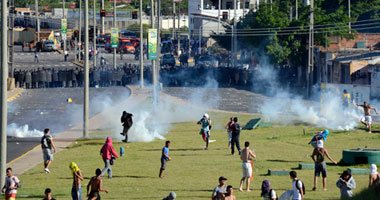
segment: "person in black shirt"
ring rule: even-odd
[[[236,123],[238,122],[238,118],[236,117],[235,116],[233,120],[235,124],[231,125],[232,136],[231,143],[231,154],[234,155],[235,145],[236,143],[236,147],[239,152],[239,156],[241,153],[240,143],[239,140],[241,127],[240,124]]]
[[[132,121],[133,114],[129,113],[128,113],[125,111],[124,110],[121,118],[121,123],[123,123],[123,133],[122,131],[121,135],[125,136],[125,139],[121,141],[125,142],[128,142],[128,132],[131,127],[133,124],[133,119]]]
[[[56,148],[53,141],[53,137],[50,134],[50,129],[46,128],[44,131],[44,135],[41,139],[41,146],[43,154],[44,161],[44,165],[45,169],[44,170],[46,173],[50,173],[49,169],[48,169],[51,164],[53,160],[53,154],[56,153]],[[54,149],[54,153],[53,151]]]

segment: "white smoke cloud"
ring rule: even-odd
[[[43,132],[35,129],[31,130],[27,124],[22,126],[18,126],[17,124],[13,123],[9,125],[8,124],[7,131],[7,136],[24,138],[25,137],[41,137],[43,136]]]
[[[276,122],[285,125],[301,123],[307,124],[318,127],[325,127],[330,129],[345,130],[349,130],[355,128],[357,125],[361,115],[358,109],[352,105],[348,108],[343,107],[342,94],[337,90],[333,90],[321,92],[314,92],[315,99],[309,100],[305,100],[299,95],[292,94],[287,88],[282,86],[278,81],[278,75],[274,69],[274,67],[268,64],[263,64],[257,72],[257,77],[264,85],[269,86],[267,89],[269,94],[273,95],[272,98],[264,102],[260,109],[260,111],[266,121]]]

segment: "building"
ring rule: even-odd
[[[224,26],[222,25],[227,25],[234,17],[234,6],[233,4],[234,0],[189,0],[188,14],[189,16],[189,33],[193,38],[197,38],[200,34],[204,37],[209,37],[213,33],[224,32]],[[249,9],[257,10],[260,2],[265,2],[262,0],[236,0],[236,15],[237,19],[242,17],[249,12]]]

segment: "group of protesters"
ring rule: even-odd
[[[243,150],[240,147],[240,132],[241,128],[237,117],[231,117],[226,126],[228,137],[228,148],[231,148],[231,154],[234,155],[236,146],[242,165],[242,176],[240,183],[239,191],[250,191],[250,183],[253,179],[253,162],[256,157],[256,152],[252,149],[249,141],[245,141]],[[86,187],[88,199],[93,200],[100,199],[100,192],[110,192],[101,186],[103,182],[102,178],[107,172],[108,180],[112,178],[112,166],[115,159],[119,157],[113,146],[111,137],[107,137],[106,141],[100,150],[101,155],[105,166],[102,171],[99,167],[95,171],[95,176],[92,177]],[[327,177],[326,158],[336,165],[338,164],[329,154],[324,145],[327,141],[329,130],[325,129],[312,137],[309,143],[313,148],[311,157],[314,162],[314,184],[312,191],[317,190],[318,178],[322,175],[323,190],[327,191]],[[49,129],[44,129],[44,135],[41,140],[41,145],[44,161],[44,173],[50,173],[49,167],[53,160],[53,154],[57,151]],[[297,175],[297,171],[292,171],[288,174],[292,182],[292,189],[284,192],[279,199],[284,199],[303,200],[305,195],[305,185]],[[355,180],[349,170],[344,170],[341,176],[339,176],[335,186],[339,187],[341,200],[353,197],[353,191],[356,187]],[[227,178],[222,175],[219,179],[219,185],[215,187],[212,193],[212,200],[236,200],[234,193],[233,185],[226,185]],[[81,182],[85,179],[79,167],[75,162],[70,162],[69,167],[72,173],[73,181],[71,195],[73,200],[81,200],[82,186]],[[14,200],[16,196],[17,190],[20,186],[20,180],[12,174],[12,169],[8,167],[6,182],[2,190],[5,194],[7,199]],[[201,119],[197,122],[201,127],[200,135],[206,144],[205,150],[209,150],[209,144],[211,135],[212,123],[209,114],[205,113]],[[278,193],[273,189],[273,185],[267,180],[263,180],[261,186],[261,197],[265,200],[275,200],[279,198]],[[161,165],[159,173],[159,178],[164,178],[163,174],[166,169],[167,163],[173,159],[168,155],[171,143],[168,139],[162,149],[161,158]],[[380,188],[380,177],[375,164],[371,164],[370,168],[369,183],[368,188]],[[45,200],[53,200],[50,187],[45,190]],[[176,198],[176,192],[171,192],[164,200],[172,200]],[[126,123],[122,116],[121,122]],[[127,136],[128,130],[123,130]],[[124,111],[123,116],[129,114]],[[245,182],[245,190],[243,188]],[[131,117],[134,116],[129,113]],[[132,122],[128,127],[130,128]]]

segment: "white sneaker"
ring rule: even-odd
[[[44,172],[45,170],[45,173],[50,173],[50,170],[47,168],[45,168]]]

